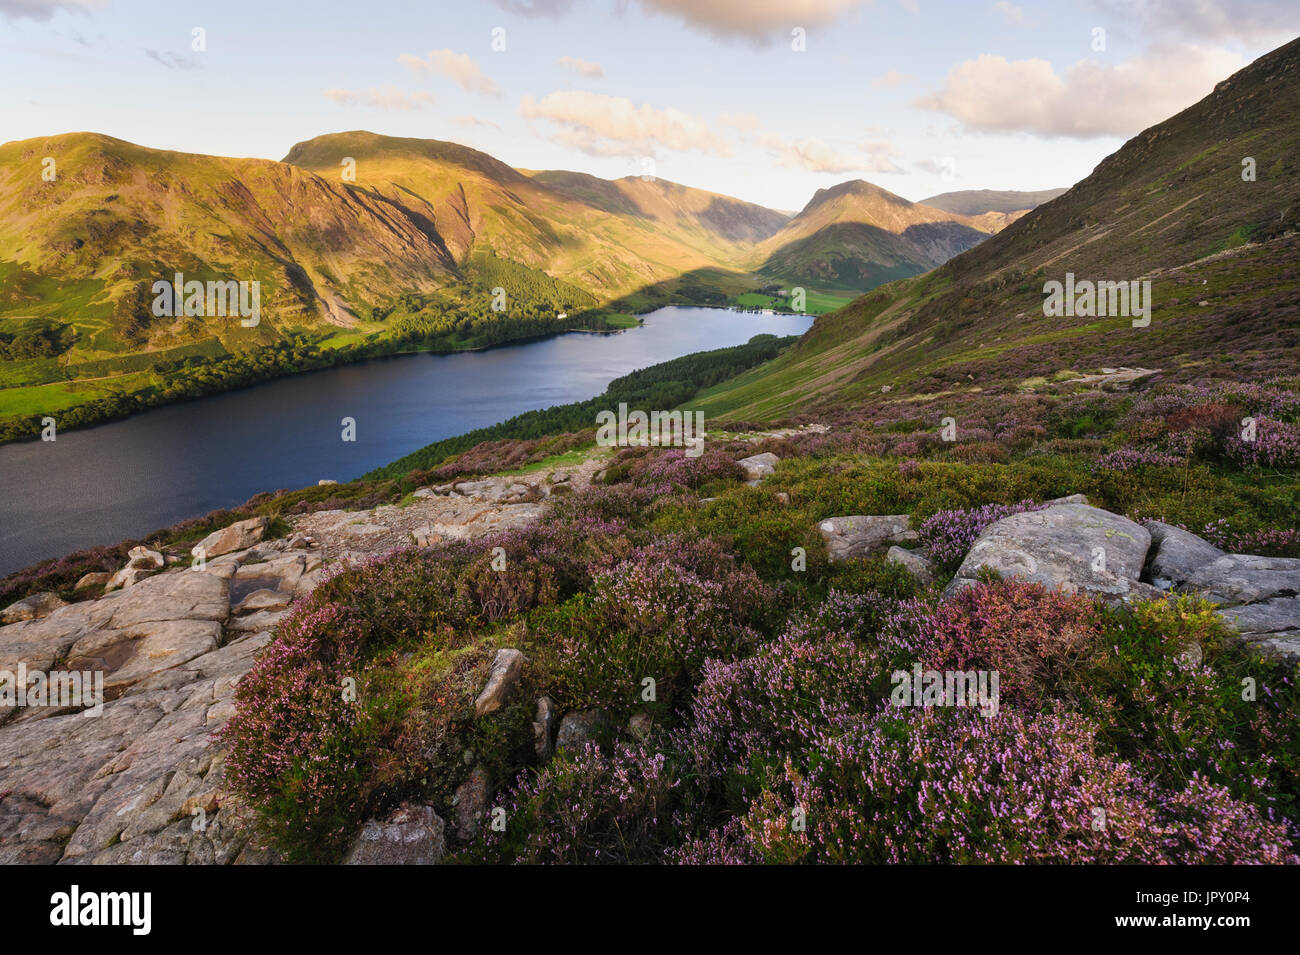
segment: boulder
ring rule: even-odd
[[[629,720],[628,729],[631,734],[635,739],[643,741],[648,738],[653,725],[653,718],[650,713],[642,711],[632,715]]]
[[[780,458],[771,452],[767,452],[743,458],[737,462],[745,472],[746,481],[759,481],[773,472]]]
[[[934,580],[933,564],[928,558],[916,552],[895,545],[890,547],[886,553],[886,562],[901,564],[911,575],[923,583],[928,583]]]
[[[4,608],[0,613],[0,626],[44,617],[56,610],[67,605],[57,594],[50,592],[39,592],[22,599]]]
[[[605,714],[599,709],[586,711],[572,711],[566,714],[562,720],[557,734],[555,747],[557,752],[569,750],[581,750],[587,742],[593,738],[606,722]]]
[[[1045,505],[1062,504],[1074,503],[1083,504],[1089,503],[1085,494],[1079,493],[1069,495],[1044,502]]]
[[[910,517],[906,515],[888,515],[884,516],[843,516],[829,518],[820,522],[817,528],[826,542],[831,561],[841,561],[851,558],[864,557],[883,552],[891,545],[907,543],[918,539],[916,532],[912,530]]]
[[[344,861],[348,865],[435,865],[441,862],[446,850],[445,823],[430,806],[416,806],[404,804],[384,821],[371,820],[366,822]]]
[[[1225,556],[1225,552],[1199,537],[1180,528],[1157,521],[1147,521],[1144,525],[1150,533],[1152,544],[1147,563],[1150,577],[1155,582],[1168,582],[1170,586],[1176,586],[1186,581],[1200,568]]]
[[[91,572],[82,576],[75,585],[74,590],[80,590],[90,588],[104,588],[108,583],[114,574],[107,572]]]
[[[157,571],[145,568],[135,567],[128,565],[120,570],[109,579],[105,586],[105,592],[128,588],[133,586],[140,581],[157,573]]]
[[[487,682],[475,701],[475,714],[480,717],[494,712],[500,708],[519,683],[523,668],[524,654],[516,649],[499,649],[496,653]]]
[[[468,777],[455,791],[452,802],[453,808],[454,831],[456,838],[462,842],[470,842],[481,834],[487,822],[488,803],[490,794],[490,779],[486,769],[481,764],[475,766]]]
[[[265,517],[256,517],[234,523],[209,535],[192,548],[191,552],[196,558],[201,554],[208,559],[225,554],[249,548],[261,540],[269,523],[269,519]]]
[[[151,569],[162,569],[166,564],[166,559],[161,552],[142,546],[137,546],[130,549],[128,553],[129,560],[127,566],[132,568]]]
[[[1087,593],[1122,599],[1158,597],[1158,590],[1140,581],[1151,536],[1144,527],[1126,518],[1088,505],[1072,503],[1052,505],[1041,510],[1013,514],[988,526],[975,541],[949,587],[948,593],[969,585],[982,571],[994,571],[1001,575],[1036,582],[1052,590]]]

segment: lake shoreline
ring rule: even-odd
[[[87,548],[106,546],[224,508],[234,507],[261,493],[365,474],[433,443],[503,422],[520,414],[589,399],[602,393],[616,377],[687,354],[742,344],[757,334],[801,334],[809,319],[668,306],[641,326],[593,335],[558,333],[532,340],[446,354],[418,352],[391,355],[255,382],[198,399],[180,400],[93,426],[59,432],[56,442],[20,441],[0,446],[0,483],[7,491],[0,503],[0,575]],[[356,421],[356,441],[343,437],[345,418]]]

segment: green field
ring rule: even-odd
[[[851,294],[840,295],[810,289],[806,291],[806,314],[819,315],[838,309],[849,303],[855,296]],[[780,309],[789,307],[789,297],[767,295],[759,292],[749,292],[736,296],[733,300],[733,304],[742,308],[763,308]]]

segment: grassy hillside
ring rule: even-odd
[[[1294,41],[1224,81],[1206,99],[1130,140],[1081,183],[984,242],[924,276],[888,285],[823,318],[781,359],[717,388],[702,401],[707,414],[752,419],[835,405],[948,395],[950,399],[1020,388],[1037,377],[1086,372],[1104,366],[1145,365],[1176,379],[1212,372],[1251,380],[1295,369],[1300,353],[1300,184],[1300,41]],[[1154,303],[1149,327],[1134,328],[1129,318],[1045,317],[1043,283],[1063,280],[1069,271],[1082,280],[1150,281]],[[1242,180],[1244,157],[1255,160],[1256,181]]]

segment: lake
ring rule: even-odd
[[[586,399],[602,393],[610,381],[631,371],[694,352],[741,344],[757,333],[801,334],[812,324],[810,317],[671,306],[645,315],[644,326],[610,334],[571,333],[485,351],[442,355],[404,355],[279,379],[237,391],[164,407],[91,429],[61,433],[55,441],[0,445],[0,575],[79,549],[139,537],[184,519],[242,503],[258,492],[316,484],[319,479],[350,480],[432,442],[504,420],[522,412]],[[356,419],[356,442],[341,441],[343,417]]]

